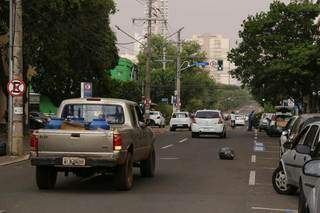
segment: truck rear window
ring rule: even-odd
[[[209,119],[216,118],[220,118],[220,116],[219,112],[211,111],[201,111],[196,113],[196,118],[205,118]]]
[[[94,120],[95,119],[105,119],[110,124],[123,124],[124,122],[124,114],[122,106],[118,105],[113,105],[91,104],[67,104],[69,105],[65,105],[64,109],[63,109],[61,117],[65,119],[76,119],[83,120],[86,122],[90,122]]]

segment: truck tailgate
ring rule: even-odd
[[[43,129],[34,133],[39,138],[38,149],[39,153],[43,152],[60,153],[90,153],[109,152],[113,152],[113,132],[109,130],[101,130],[96,131],[88,130],[52,130]]]

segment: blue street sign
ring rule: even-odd
[[[204,67],[209,66],[209,62],[195,62],[194,64],[193,62],[193,66],[202,67]]]

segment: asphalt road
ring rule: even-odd
[[[113,188],[111,176],[95,176],[84,180],[73,176],[65,177],[61,173],[55,189],[50,191],[39,191],[35,184],[34,168],[27,162],[0,167],[0,212],[4,211],[8,213],[29,213],[39,212],[43,213],[70,212],[78,213],[83,212],[112,212],[167,213],[174,212],[193,213],[197,212],[206,213],[275,212],[296,212],[298,196],[289,196],[277,195],[272,188],[271,183],[272,170],[277,166],[278,156],[278,139],[266,137],[264,133],[247,132],[244,127],[228,130],[226,140],[214,137],[207,137],[192,139],[189,131],[168,132],[158,138],[156,142],[157,162],[157,169],[156,176],[151,179],[141,178],[137,169],[134,188],[128,192],[119,192]],[[236,159],[232,161],[225,161],[218,159],[218,149],[225,146],[232,147],[236,153]]]

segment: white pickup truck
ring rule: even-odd
[[[31,164],[36,166],[36,182],[39,189],[52,189],[55,185],[57,177],[57,172],[63,172],[67,174],[71,172],[80,177],[87,177],[96,174],[115,173],[115,183],[118,189],[123,190],[128,190],[132,188],[133,184],[133,166],[140,167],[141,175],[145,177],[153,177],[155,170],[155,163],[154,136],[150,129],[144,125],[142,112],[136,103],[131,101],[115,99],[89,98],[87,99],[71,99],[63,101],[60,106],[57,114],[57,118],[50,121],[46,128],[34,131],[31,138]]]

